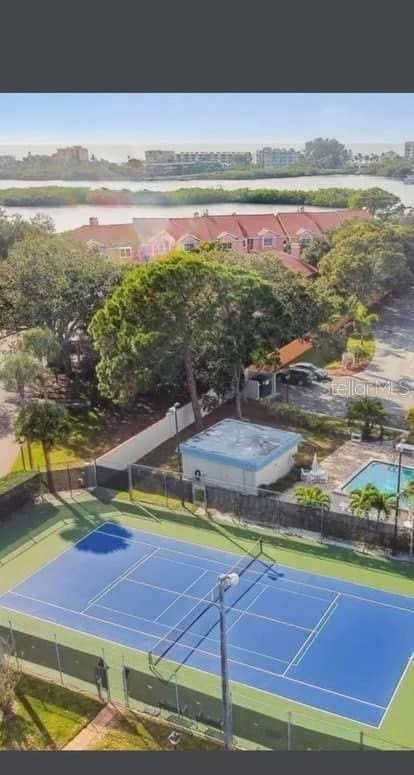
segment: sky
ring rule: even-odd
[[[136,94],[23,94],[1,93],[0,98],[0,144],[11,146],[12,151],[21,146],[27,150],[42,145],[51,146],[52,151],[56,145],[78,143],[100,149],[114,146],[112,155],[125,158],[130,151],[140,153],[144,148],[169,147],[179,150],[189,147],[251,150],[263,144],[302,146],[305,141],[317,136],[334,137],[356,150],[371,147],[401,149],[404,140],[414,139],[414,94],[291,94],[272,93],[258,94],[160,94],[156,93]]]

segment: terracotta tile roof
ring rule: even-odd
[[[333,228],[347,221],[358,220],[371,220],[372,217],[367,210],[358,209],[356,210],[347,210],[327,212],[322,212],[320,211],[312,213],[313,219],[320,229],[323,231]]]
[[[297,339],[295,339],[279,349],[280,368],[285,367],[292,363],[293,361],[302,356],[313,347],[312,341],[308,341]],[[272,367],[264,367],[259,369],[262,372],[268,372],[272,373],[276,369]],[[254,363],[248,367],[250,371],[258,370]]]
[[[260,236],[263,232],[267,230],[284,237],[285,235],[281,225],[278,220],[277,214],[272,214],[259,213],[257,214],[248,214],[236,215],[237,220],[245,237],[249,237],[252,238]]]
[[[317,274],[317,270],[309,264],[293,255],[282,251],[271,250],[266,252],[270,253],[279,259],[287,269],[297,274],[300,274],[307,278],[315,277]]]
[[[313,218],[313,213],[303,211],[301,212],[278,212],[278,218],[284,231],[289,238],[292,239],[299,237],[301,232],[305,231],[315,235],[320,233],[321,229],[315,222]]]
[[[132,224],[97,224],[95,225],[85,225],[69,232],[70,236],[79,241],[85,243],[92,241],[108,247],[115,246],[124,246],[137,247],[139,244],[139,239],[136,231]]]

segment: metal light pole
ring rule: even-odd
[[[26,467],[24,453],[23,447],[24,441],[24,439],[20,438],[19,438],[18,442],[20,449],[21,458],[23,467],[23,470],[26,471]]]
[[[183,506],[184,506],[183,485],[183,471],[181,454],[180,447],[179,437],[178,420],[177,411],[180,405],[177,401],[173,406],[168,409],[167,415],[174,415],[175,421],[175,429],[176,439],[178,458],[178,462],[180,478],[181,500]]]
[[[398,523],[399,511],[401,480],[402,457],[403,453],[403,445],[406,439],[401,439],[401,442],[397,445],[397,449],[399,453],[398,463],[397,482],[396,502],[395,509],[395,520],[394,524],[393,545],[393,551],[396,552],[398,531]]]
[[[232,750],[233,746],[232,719],[232,709],[229,680],[228,665],[227,642],[226,619],[224,596],[225,591],[230,587],[235,586],[239,583],[239,577],[237,573],[230,573],[219,575],[219,601],[220,623],[220,646],[221,666],[222,688],[223,721],[224,743],[224,750]]]

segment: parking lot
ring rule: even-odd
[[[334,377],[331,382],[315,383],[310,387],[289,386],[289,400],[305,409],[343,417],[346,413],[347,403],[350,399],[366,396],[379,398],[384,404],[390,423],[402,428],[407,410],[414,405],[414,288],[408,294],[401,298],[394,298],[382,308],[379,321],[375,328],[376,351],[373,359],[366,370],[350,377]],[[281,391],[283,399],[286,394],[286,389],[283,385]]]

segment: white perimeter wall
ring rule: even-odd
[[[103,455],[96,460],[96,464],[122,470],[129,464],[133,464],[157,447],[174,436],[176,432],[174,414],[164,417],[155,423]],[[191,403],[190,402],[177,410],[178,429],[180,431],[194,423],[194,415]],[[206,395],[216,398],[218,398],[212,390]],[[202,415],[205,416],[211,410],[202,410]]]

